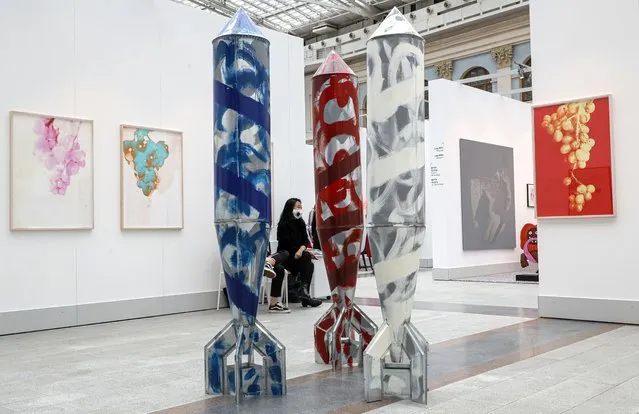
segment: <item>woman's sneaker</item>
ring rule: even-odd
[[[266,263],[264,269],[264,276],[270,279],[272,279],[276,277],[276,273],[273,268],[273,267],[270,263]]]
[[[281,302],[278,302],[278,303],[270,305],[269,308],[269,312],[272,313],[289,313],[291,312],[289,308],[285,307]]]

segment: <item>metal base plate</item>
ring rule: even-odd
[[[367,402],[379,401],[385,396],[398,396],[423,404],[427,404],[427,365],[428,343],[414,326],[409,322],[404,325],[404,337],[402,343],[402,350],[405,361],[394,362],[386,361],[392,341],[391,329],[384,323],[365,352],[364,357],[365,396]]]
[[[249,396],[253,397],[265,395],[282,396],[286,394],[286,348],[257,320],[254,327],[236,326],[231,322],[224,327],[205,347],[205,390],[207,394],[218,395],[235,395],[236,402],[240,402],[242,397]],[[262,357],[262,365],[253,362],[254,351]],[[233,358],[234,364],[230,365],[226,362],[234,351],[235,354]],[[242,362],[245,357],[249,362]],[[241,376],[235,373],[241,371]],[[238,393],[238,389],[243,391]]]

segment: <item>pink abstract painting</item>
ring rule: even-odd
[[[82,150],[78,141],[78,136],[82,122],[80,121],[68,121],[71,125],[70,131],[63,135],[60,134],[60,130],[56,125],[56,118],[45,118],[44,120],[35,120],[34,131],[37,137],[35,144],[35,153],[41,160],[47,169],[52,172],[49,177],[50,189],[53,194],[64,196],[71,182],[71,177],[79,172],[81,168],[86,167],[86,153]]]
[[[60,230],[93,229],[93,122],[86,120],[18,112],[11,112],[11,230]]]

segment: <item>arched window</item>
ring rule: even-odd
[[[532,72],[529,71],[524,73],[520,80],[520,88],[528,88],[532,87]],[[521,92],[521,101],[526,102],[532,102],[532,91]],[[529,56],[522,64],[531,69],[532,65],[532,60]]]
[[[489,75],[488,70],[482,67],[477,66],[472,68],[468,70],[463,74],[461,78],[462,80],[469,79],[481,76]],[[464,83],[466,85],[473,87],[490,92],[493,92],[492,82],[490,78],[481,80]]]

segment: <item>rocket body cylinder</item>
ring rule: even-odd
[[[232,315],[235,322],[243,326],[251,326],[255,320],[271,221],[270,86],[269,61],[269,41],[262,36],[246,14],[242,13],[227,26],[213,42],[214,64],[214,143],[215,165],[214,180],[215,202],[215,225]]]
[[[405,324],[410,322],[421,248],[425,232],[425,174],[424,77],[424,41],[398,10],[394,9],[367,42],[367,103],[367,233],[370,242],[378,292],[385,321],[392,332],[391,357],[394,362],[401,360],[401,348]]]
[[[330,308],[316,323],[314,331],[316,363],[332,363],[334,368],[340,367],[344,364],[351,366],[356,361],[361,361],[363,353],[377,331],[377,326],[354,302],[360,254],[363,241],[364,225],[362,201],[362,180],[357,87],[357,77],[334,50],[326,58],[312,78],[312,105],[314,140],[314,155],[316,202],[315,207],[317,230],[333,302]]]
[[[339,293],[336,289],[346,290],[355,288],[364,227],[362,203],[361,159],[359,129],[359,116],[357,90],[357,77],[336,52],[332,52],[312,78],[315,183],[316,195],[316,221],[330,288],[335,300],[341,300],[334,296]]]

